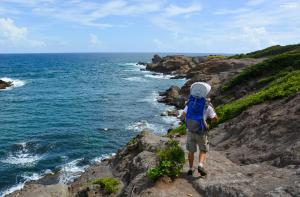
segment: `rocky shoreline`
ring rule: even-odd
[[[211,130],[209,134],[212,149],[209,153],[206,165],[210,175],[206,178],[200,178],[199,176],[187,177],[185,172],[188,170],[187,161],[179,177],[174,180],[164,177],[153,183],[146,175],[147,170],[157,163],[156,151],[165,146],[169,138],[161,136],[145,131],[139,134],[118,151],[116,155],[88,168],[80,177],[70,184],[59,184],[55,175],[49,175],[40,180],[27,183],[24,188],[6,196],[137,196],[275,196],[300,196],[300,145],[299,141],[300,93],[298,92],[294,96],[253,106],[234,118]],[[189,80],[181,87],[172,86],[164,92],[159,93],[162,98],[158,101],[170,105],[175,106],[177,110],[171,112],[167,112],[161,115],[178,115],[178,110],[183,108],[189,94],[189,86],[196,81],[205,81],[211,84],[213,88],[210,96],[214,105],[220,105],[247,94],[251,85],[241,85],[236,88],[234,93],[230,93],[233,97],[221,94],[221,87],[226,81],[246,67],[263,61],[267,58],[249,58],[237,59],[220,56],[194,57],[180,56],[170,56],[162,57],[155,55],[150,63],[143,63],[147,70],[165,74],[171,74],[178,78],[185,78]],[[99,186],[91,184],[91,181],[100,177],[111,177],[119,180],[118,193],[109,195],[105,194]],[[186,153],[185,146],[185,136],[175,138]],[[249,83],[256,84],[250,80]]]

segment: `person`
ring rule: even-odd
[[[217,115],[210,101],[211,100],[206,98],[212,87],[208,84],[203,82],[197,82],[192,84],[190,90],[190,94],[189,99],[181,115],[181,119],[185,120],[187,131],[187,138],[186,147],[188,151],[189,168],[188,175],[192,175],[193,171],[194,153],[197,152],[197,145],[199,148],[199,158],[198,171],[202,177],[208,175],[204,168],[204,164],[206,157],[206,155],[209,149],[209,145],[207,133],[209,126],[206,121],[208,117],[209,118],[216,122],[218,119]]]

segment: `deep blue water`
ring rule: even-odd
[[[150,72],[140,71],[140,66],[134,64],[139,61],[149,61],[154,54],[96,53],[94,54],[30,54],[0,55],[0,78],[11,78],[15,83],[15,87],[8,90],[0,91],[0,197],[2,192],[27,180],[36,178],[47,173],[61,170],[62,174],[60,178],[61,182],[70,180],[86,167],[107,154],[113,153],[145,127],[159,133],[164,131],[176,120],[168,117],[159,116],[167,107],[156,102],[157,92],[167,89],[172,84],[183,85],[184,80],[171,80],[160,75],[154,75]]]

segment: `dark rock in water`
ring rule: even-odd
[[[8,82],[1,80],[0,81],[0,89],[5,89],[13,85],[12,82]]]
[[[182,108],[184,106],[185,102],[184,98],[180,95],[179,94],[180,88],[176,86],[171,86],[169,89],[164,92],[160,92],[159,95],[164,97],[160,99],[159,98],[158,102],[165,103],[165,104],[174,106],[178,108]]]
[[[181,79],[186,78],[186,75],[184,74],[179,74],[170,78],[173,79]]]
[[[146,69],[149,70],[162,73],[169,74],[173,73],[180,74],[184,74],[190,69],[190,65],[194,65],[195,64],[190,62],[192,62],[191,57],[183,56],[179,55],[173,56],[167,56],[162,58],[158,56],[155,55],[152,60],[152,63],[147,64]]]
[[[147,66],[146,65],[148,64],[146,62],[142,62],[140,61],[136,64],[141,65]]]
[[[152,63],[155,64],[156,64],[162,61],[162,58],[158,55],[156,53],[152,59]]]

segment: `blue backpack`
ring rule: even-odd
[[[204,116],[206,105],[206,99],[202,97],[197,97],[190,95],[189,99],[187,104],[188,108],[186,116],[186,127],[190,133],[191,132],[201,134],[204,132],[205,128],[204,120]]]

